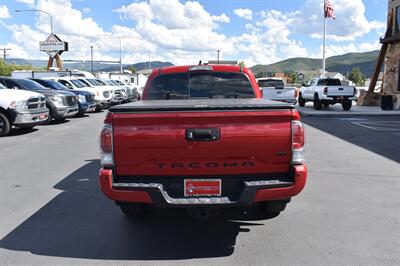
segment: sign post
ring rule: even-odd
[[[40,49],[40,51],[46,52],[49,56],[49,58],[47,67],[48,71],[53,65],[53,61],[56,60],[57,67],[61,69],[62,69],[62,61],[60,56],[64,51],[68,51],[68,42],[65,42],[61,40],[58,36],[52,33],[46,38],[46,40],[39,43]]]

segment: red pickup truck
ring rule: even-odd
[[[153,71],[148,80],[143,93],[143,101],[115,106],[110,109],[101,132],[101,168],[99,178],[101,189],[106,196],[116,202],[127,216],[137,216],[143,214],[149,206],[160,207],[186,207],[190,214],[202,218],[207,218],[216,214],[219,208],[235,206],[250,207],[255,206],[268,213],[277,214],[284,210],[291,198],[301,192],[306,182],[307,170],[304,159],[304,129],[298,112],[289,104],[262,99],[259,88],[253,75],[248,69],[237,66],[215,65],[198,65],[161,68]]]

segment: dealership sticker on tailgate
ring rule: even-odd
[[[185,179],[184,182],[184,189],[185,189],[184,193],[185,197],[193,197],[214,196],[221,196],[221,180],[219,179]]]

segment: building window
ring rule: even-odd
[[[400,34],[400,6],[398,7],[396,7],[395,16],[395,30],[394,35],[396,35]]]

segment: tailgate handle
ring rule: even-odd
[[[189,141],[216,141],[220,139],[220,130],[217,128],[209,128],[205,129],[186,129],[186,140]]]
[[[339,88],[339,91],[343,91],[345,89],[343,88]]]

